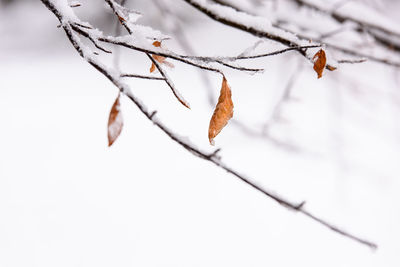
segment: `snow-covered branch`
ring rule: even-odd
[[[358,57],[357,62],[361,59],[366,59],[395,67],[400,67],[400,61],[391,60],[389,55],[385,57],[372,55],[361,52],[357,50],[325,41],[321,38],[308,35],[307,33],[294,31],[282,26],[282,22],[271,21],[264,17],[257,16],[249,13],[231,4],[226,3],[223,1],[211,1],[215,3],[210,3],[204,0],[182,0],[212,19],[226,25],[251,34],[257,37],[264,38],[280,43],[288,47],[303,46],[312,40],[317,45],[323,45],[330,49],[339,51],[346,55]],[[344,15],[338,12],[328,10],[304,0],[288,0],[327,14],[340,23],[350,21],[358,25],[356,31],[361,32],[365,30],[379,42],[384,45],[387,49],[399,52],[400,44],[399,37],[400,33],[394,29],[388,29],[381,25],[376,25],[348,15]],[[337,59],[336,62],[328,62],[325,67],[329,70],[336,69],[335,65],[342,63],[347,63],[348,60]],[[296,50],[311,61],[312,56],[301,50]]]
[[[221,65],[244,71],[260,71],[256,69],[246,68],[236,65],[238,60],[250,59],[275,55],[295,50],[308,57],[306,49],[319,47],[319,44],[305,45],[294,36],[285,32],[286,39],[278,34],[265,33],[255,24],[249,30],[259,32],[261,36],[273,38],[290,47],[285,49],[268,53],[250,55],[244,54],[234,57],[198,57],[191,55],[180,55],[153,44],[165,40],[166,36],[156,31],[139,27],[131,22],[130,17],[138,14],[126,9],[112,0],[105,0],[126,29],[130,35],[119,37],[104,36],[101,31],[95,29],[89,24],[78,19],[71,8],[65,0],[41,0],[46,7],[57,17],[68,38],[80,56],[101,73],[125,96],[139,109],[141,113],[172,140],[194,155],[211,163],[226,171],[266,196],[274,200],[284,207],[302,214],[339,234],[372,248],[377,248],[376,244],[345,231],[313,214],[305,209],[305,202],[295,203],[259,185],[251,179],[240,173],[222,161],[218,154],[218,148],[214,153],[209,153],[200,149],[167,127],[157,116],[156,111],[149,110],[131,91],[128,85],[123,82],[124,77],[159,80],[166,82],[180,102],[186,106],[188,105],[179,93],[163,68],[161,62],[154,55],[172,59],[204,70],[216,72],[224,77]],[[126,47],[146,54],[162,77],[122,73],[118,70],[112,68],[101,62],[94,52],[81,41],[80,36],[87,38],[99,49],[104,52],[109,51],[101,48],[97,42],[102,42]],[[191,1],[186,1],[200,9],[204,8],[199,1]],[[214,11],[218,12],[219,8],[211,10],[202,10],[215,15]],[[230,17],[220,18],[230,23]],[[243,20],[247,19],[248,15],[243,15]],[[235,23],[238,26],[243,25]]]

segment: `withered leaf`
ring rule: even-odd
[[[337,69],[336,67],[329,65],[326,66],[326,67],[328,70],[333,71]]]
[[[150,73],[154,72],[156,68],[155,64],[153,62],[150,69]]]
[[[223,77],[223,80],[219,98],[214,112],[210,121],[208,134],[210,145],[214,145],[214,139],[221,131],[225,127],[228,122],[233,116],[233,110],[234,106],[231,97],[231,90],[229,86],[225,77]]]
[[[157,47],[161,47],[161,42],[159,41],[154,41],[153,44],[153,46]]]
[[[152,55],[153,58],[160,63],[161,63],[161,64],[165,62],[165,57],[157,55]],[[150,69],[150,73],[154,72],[156,69],[156,67],[154,63],[153,62]]]
[[[115,101],[113,105],[109,114],[108,127],[108,146],[111,146],[119,136],[122,130],[123,126],[123,119],[122,114],[120,108],[120,94],[118,94],[118,96]]]
[[[158,62],[162,64],[164,64],[168,66],[169,67],[173,68],[175,66],[171,63],[167,62],[165,57],[157,55],[152,55],[153,58]],[[151,44],[156,47],[161,47],[161,42],[159,41],[155,41]],[[154,72],[156,69],[156,67],[154,63],[153,62],[150,69],[150,73]]]
[[[313,56],[314,64],[313,69],[317,72],[318,76],[318,78],[321,78],[322,76],[323,71],[326,65],[326,55],[324,50],[322,49],[321,49]]]

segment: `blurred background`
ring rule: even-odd
[[[57,19],[39,0],[0,0],[0,266],[267,266],[399,266],[400,208],[400,121],[400,69],[368,61],[361,64],[345,64],[317,79],[311,64],[295,52],[246,62],[246,66],[266,68],[263,73],[251,75],[227,69],[225,73],[231,87],[234,106],[234,118],[215,140],[217,147],[210,147],[207,136],[208,125],[219,94],[221,77],[177,62],[167,72],[193,109],[187,110],[176,100],[167,86],[160,81],[126,80],[133,92],[171,128],[201,148],[211,152],[218,148],[223,161],[259,184],[293,201],[305,201],[307,209],[340,227],[377,243],[380,247],[374,251],[334,233],[299,214],[289,211],[213,165],[190,154],[155,127],[126,98],[122,98],[124,126],[121,136],[110,149],[107,145],[107,122],[110,109],[119,92],[104,76],[79,57],[58,25]],[[138,22],[168,34],[172,38],[162,44],[174,51],[200,55],[237,55],[258,41],[256,37],[214,22],[182,1],[155,0],[149,1],[128,0],[126,5],[143,13]],[[228,1],[277,22],[282,17],[293,30],[308,27],[307,33],[330,32],[338,28],[338,24],[320,13],[292,6],[285,1],[261,1]],[[79,17],[110,35],[125,34],[106,5],[101,1],[81,0],[82,6],[74,9]],[[343,31],[327,40],[371,55],[388,57],[400,63],[398,53],[380,48],[367,36],[355,35],[346,23]],[[111,55],[98,55],[104,62],[125,72],[147,74],[151,64],[145,55],[119,48]],[[399,30],[400,1],[347,1],[378,13],[371,21],[381,19]],[[282,46],[265,40],[257,51],[274,51]],[[328,56],[341,60],[345,56],[327,48]]]

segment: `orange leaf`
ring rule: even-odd
[[[153,58],[161,64],[164,64],[168,66],[169,67],[173,68],[175,66],[171,63],[167,62],[165,57],[157,55],[152,55]],[[151,44],[156,47],[161,47],[161,42],[159,41],[155,41]],[[156,69],[156,67],[154,63],[153,62],[150,69],[150,73],[154,72]]]
[[[165,63],[165,57],[157,55],[152,55],[153,58],[157,61],[162,64],[163,63]],[[155,64],[153,62],[150,69],[150,73],[154,72],[156,68]]]
[[[122,114],[120,110],[120,94],[119,94],[114,103],[112,107],[109,115],[108,126],[108,146],[110,146],[113,144],[120,134],[122,130],[123,126],[123,119]]]
[[[336,67],[329,65],[326,66],[328,70],[333,71],[337,69]]]
[[[150,73],[154,72],[156,68],[155,64],[153,62],[150,69]]]
[[[314,55],[313,60],[315,60],[313,69],[317,72],[318,76],[318,78],[321,78],[322,76],[323,71],[326,65],[326,55],[323,49],[321,49]]]
[[[233,116],[233,103],[231,97],[231,91],[229,86],[225,77],[223,77],[222,87],[220,93],[219,99],[210,122],[208,134],[209,140],[211,145],[214,145],[214,139],[221,131],[225,127],[228,122]]]
[[[153,46],[157,47],[161,47],[161,42],[159,41],[154,41],[153,44]]]

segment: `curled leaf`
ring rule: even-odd
[[[122,130],[123,126],[123,119],[122,114],[120,108],[120,94],[119,94],[114,103],[112,107],[109,115],[108,126],[108,146],[111,146],[119,136]]]
[[[317,72],[318,76],[318,78],[321,78],[322,76],[323,71],[326,65],[326,55],[324,50],[322,49],[321,49],[314,55],[313,59],[314,61],[314,65],[313,69]]]
[[[152,56],[155,60],[161,64],[167,65],[167,66],[172,68],[175,66],[171,63],[166,61],[166,58],[162,56],[156,55],[152,55]],[[153,44],[153,46],[157,47],[161,47],[161,42],[159,41],[154,41]],[[154,63],[153,62],[150,69],[150,73],[154,72],[156,69],[156,67]]]
[[[165,62],[165,57],[157,55],[152,55],[153,58],[160,63],[161,63],[161,64]],[[153,62],[150,69],[150,73],[154,72],[156,69],[156,67],[154,63]]]
[[[215,109],[212,117],[210,121],[208,134],[210,145],[214,145],[214,139],[221,131],[225,127],[228,122],[233,116],[233,103],[231,97],[231,90],[229,86],[225,77],[223,77],[223,80],[219,98]]]

